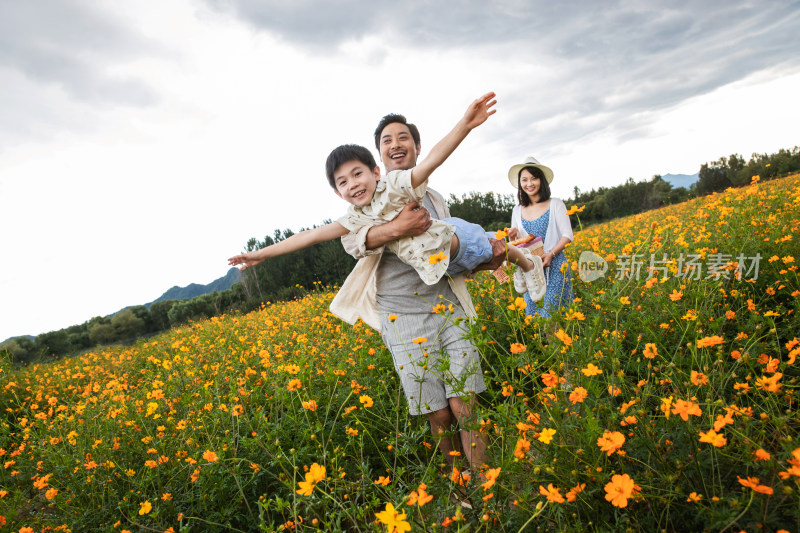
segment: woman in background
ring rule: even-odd
[[[547,288],[541,309],[526,292],[524,296],[527,305],[526,314],[548,317],[562,306],[569,306],[573,299],[570,269],[563,251],[573,238],[573,232],[564,202],[557,198],[551,198],[550,186],[554,176],[552,169],[541,164],[534,157],[528,157],[523,163],[512,166],[508,173],[509,181],[517,191],[518,205],[513,208],[509,238],[514,240],[531,234],[542,238],[544,254],[542,261],[547,276]]]

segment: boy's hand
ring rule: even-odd
[[[464,123],[467,128],[472,129],[484,123],[496,110],[491,108],[496,104],[495,92],[489,92],[476,100],[469,106],[463,118]]]
[[[243,270],[249,267],[255,266],[261,263],[263,260],[255,258],[250,252],[246,254],[242,254],[229,258],[228,261],[229,266],[237,266],[242,265],[239,270]]]

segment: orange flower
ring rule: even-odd
[[[523,344],[519,343],[512,343],[510,347],[510,352],[513,353],[521,353],[525,351],[527,347]]]
[[[603,451],[607,452],[608,457],[621,448],[625,441],[625,437],[622,433],[615,431],[605,431],[602,437],[597,439],[597,444],[601,449]]]
[[[521,459],[525,457],[525,453],[530,449],[531,444],[528,440],[523,437],[520,437],[517,442],[515,447],[514,456]]]
[[[541,378],[543,383],[546,387],[552,387],[556,386],[559,382],[559,377],[551,370],[546,373],[542,374]]]
[[[560,489],[553,486],[551,482],[546,488],[540,484],[539,490],[540,494],[546,496],[547,500],[553,503],[564,503],[565,501],[564,497],[560,493]]]
[[[423,483],[418,486],[417,491],[412,491],[406,504],[410,506],[413,505],[417,505],[420,507],[433,500],[433,496],[427,493],[427,485]]]
[[[772,495],[774,491],[771,487],[760,484],[759,478],[755,477],[748,477],[745,479],[740,478],[742,477],[737,476],[739,483],[746,487],[748,487],[757,492],[769,495]]]
[[[325,479],[326,475],[326,468],[315,462],[309,467],[309,471],[305,475],[305,480],[298,482],[299,489],[295,493],[306,496],[310,495],[317,484]]]
[[[495,483],[498,476],[501,470],[501,466],[493,469],[487,469],[484,474],[487,481],[481,484],[484,491],[488,491]]]
[[[445,252],[438,252],[440,253],[429,256],[429,264],[435,265],[445,260],[448,257],[443,253]]]
[[[613,505],[617,507],[623,508],[628,505],[628,499],[632,497],[635,489],[635,484],[632,478],[626,473],[621,475],[614,475],[609,483],[606,484],[604,488],[606,493],[605,499]]]
[[[719,336],[708,336],[710,337],[705,337],[697,340],[696,343],[697,348],[712,347],[724,343],[724,339]]]
[[[508,228],[506,228],[502,230],[497,230],[495,233],[495,237],[497,240],[501,240],[508,236]]]
[[[625,296],[623,296],[619,298],[619,300],[622,305],[626,305],[630,304],[630,300],[629,297]]]
[[[684,421],[688,421],[689,415],[700,416],[702,415],[702,411],[697,404],[690,401],[680,399],[675,402],[675,406],[671,410],[672,414],[676,414],[680,416]]]
[[[287,385],[286,389],[290,391],[294,391],[298,390],[303,387],[302,386],[302,382],[298,379],[294,379],[290,380]]]
[[[577,403],[581,403],[588,397],[588,391],[582,387],[578,387],[570,393],[569,400],[573,404]]]
[[[317,403],[314,399],[309,401],[302,401],[302,407],[305,409],[312,411],[316,411],[318,407]]]
[[[771,454],[764,450],[760,448],[752,453],[755,457],[755,460],[760,460],[767,461],[771,459]]]
[[[699,494],[695,492],[691,492],[688,497],[686,501],[690,503],[696,503],[702,500],[702,495]]]
[[[374,481],[374,483],[378,485],[387,486],[391,481],[389,477],[387,476],[379,476],[378,480]]]
[[[203,459],[207,461],[212,463],[218,461],[218,457],[217,454],[209,450],[207,450],[202,454]]]
[[[587,484],[583,483],[577,485],[571,489],[567,492],[566,497],[567,502],[573,502],[577,500],[577,495],[585,489],[586,485]]]
[[[706,375],[702,373],[692,370],[691,375],[691,382],[695,385],[699,386],[708,384],[708,379]]]
[[[673,291],[669,296],[670,299],[675,302],[676,302],[682,299],[683,293],[677,290],[673,290]]]
[[[567,346],[569,346],[573,343],[573,339],[565,332],[562,330],[564,329],[560,329],[556,331],[555,336],[560,340]]]
[[[427,342],[428,339],[424,337],[419,337],[412,340],[412,342],[416,344],[421,344]]]
[[[755,383],[757,387],[767,392],[772,392],[776,393],[780,391],[782,384],[776,383],[781,379],[783,374],[779,372],[777,372],[770,377],[763,376],[757,379]]]
[[[657,346],[653,343],[646,343],[643,353],[644,357],[651,359],[655,358],[658,353]]]

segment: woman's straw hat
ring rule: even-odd
[[[508,172],[508,178],[514,189],[518,189],[518,184],[519,172],[526,167],[535,167],[540,169],[543,173],[549,185],[553,181],[554,175],[553,171],[548,167],[541,164],[534,157],[528,156],[523,163],[513,165]]]

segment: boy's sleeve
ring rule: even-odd
[[[371,227],[370,226],[366,226],[355,232],[351,232],[341,238],[342,245],[347,253],[356,259],[361,259],[368,256],[383,253],[384,248],[383,246],[372,249],[366,249],[366,243],[367,235]]]
[[[427,191],[427,181],[416,188],[413,188],[411,182],[411,175],[413,168],[406,170],[398,170],[389,172],[386,177],[386,192],[389,196],[389,202],[402,203],[407,203],[410,201],[420,201],[424,196]]]

